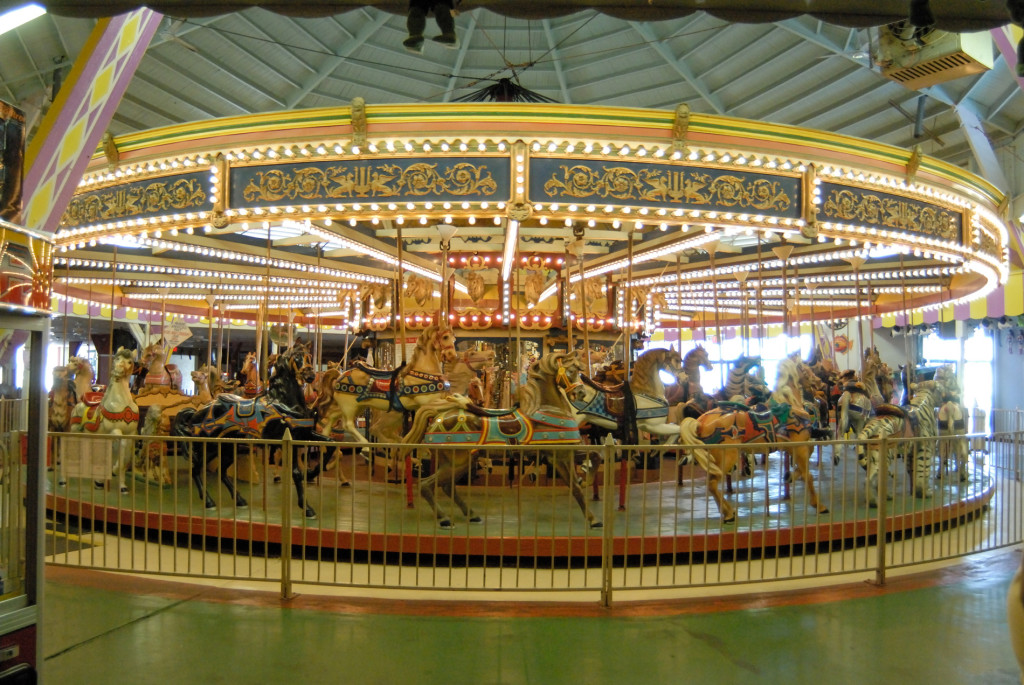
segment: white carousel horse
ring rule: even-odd
[[[82,401],[86,394],[93,392],[93,385],[95,377],[95,373],[93,368],[89,361],[84,357],[72,356],[68,361],[67,367],[74,380],[75,391],[78,401]]]
[[[685,382],[680,355],[676,350],[655,348],[642,353],[632,365],[629,382],[614,386],[600,385],[585,375],[581,376],[583,382],[568,399],[580,424],[586,421],[608,431],[619,431],[622,436],[632,436],[633,427],[665,440],[665,444],[672,444],[678,439],[679,425],[668,422],[669,404],[665,397],[665,385],[660,376],[661,370],[669,373],[675,381]]]
[[[94,404],[88,397],[75,406],[71,418],[70,432],[119,435],[137,435],[139,425],[139,408],[129,391],[129,379],[135,367],[133,351],[121,347],[111,359],[110,381],[101,399]],[[125,483],[125,471],[132,458],[132,441],[127,439],[114,441],[115,458],[114,463],[114,473],[117,477],[121,494],[128,494],[128,489]],[[102,481],[97,481],[97,486],[102,487]]]
[[[435,472],[421,481],[420,492],[433,509],[441,527],[451,528],[451,518],[437,505],[436,492],[439,488],[459,507],[470,523],[481,521],[459,494],[455,485],[471,468],[473,450],[446,448],[445,445],[476,446],[484,450],[513,443],[535,445],[577,445],[581,438],[574,412],[563,393],[572,391],[579,378],[581,362],[575,352],[554,352],[543,356],[530,366],[527,383],[520,388],[518,409],[487,409],[470,404],[465,397],[452,396],[424,407],[417,411],[412,427],[402,442],[410,445],[424,442],[431,446],[437,465]],[[567,450],[553,450],[551,460],[555,472],[569,487],[589,526],[595,528],[602,525],[588,508],[586,496],[573,469],[574,454]]]
[[[414,351],[407,365],[393,371],[377,369],[356,361],[354,367],[339,374],[333,384],[330,402],[322,405],[319,421],[329,427],[340,422],[344,430],[358,442],[368,442],[355,425],[355,417],[367,408],[382,410],[414,411],[449,393],[449,385],[443,374],[442,364],[455,362],[457,358],[454,333],[450,327],[435,324],[427,328],[420,334]]]
[[[736,402],[720,402],[718,407],[696,418],[686,417],[680,422],[680,444],[688,448],[697,462],[707,473],[707,490],[717,503],[724,524],[735,522],[736,508],[721,494],[719,484],[740,462],[741,457],[754,450],[754,445],[778,442],[803,443],[787,451],[795,464],[797,472],[803,480],[810,505],[820,513],[828,513],[828,508],[819,499],[809,465],[813,449],[807,444],[811,439],[812,422],[786,404],[773,402],[771,407],[760,405],[752,407]],[[780,361],[779,377],[785,386],[776,388],[776,397],[790,396],[794,391],[790,383],[794,377],[799,378],[798,363],[790,358]],[[682,485],[682,473],[680,468],[678,483]]]
[[[879,415],[868,421],[865,427],[857,436],[858,443],[857,450],[860,465],[866,470],[867,478],[866,495],[869,506],[877,506],[877,488],[881,460],[881,439],[891,437],[896,438],[905,437],[935,438],[938,433],[935,407],[941,402],[944,390],[940,384],[934,381],[925,381],[912,385],[915,394],[911,402],[903,407],[879,408]],[[924,440],[904,447],[912,452],[915,496],[921,498],[932,497],[931,474],[936,451],[934,440]],[[884,455],[887,472],[894,448],[890,447],[888,454]],[[912,465],[908,463],[908,471]]]

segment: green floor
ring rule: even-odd
[[[894,579],[884,590],[862,584],[827,590],[749,596],[746,600],[706,600],[648,605],[618,605],[609,610],[588,605],[504,610],[476,603],[435,605],[302,596],[285,604],[273,594],[211,588],[50,567],[44,605],[45,681],[62,685],[114,683],[317,683],[485,685],[491,683],[573,684],[698,683],[874,684],[1017,685],[1021,680],[1006,633],[1005,592],[1021,553],[1015,549],[979,556],[938,572]]]

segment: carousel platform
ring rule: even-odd
[[[481,472],[459,490],[482,520],[473,524],[458,513],[451,528],[441,528],[414,483],[411,492],[404,482],[391,482],[379,464],[372,471],[364,459],[350,456],[339,461],[344,479],[333,469],[307,486],[308,499],[319,515],[307,520],[290,493],[291,544],[319,557],[350,558],[367,554],[462,556],[470,563],[532,558],[564,563],[601,556],[606,540],[614,556],[629,560],[669,556],[680,562],[715,555],[779,555],[868,544],[879,532],[880,510],[866,505],[863,474],[852,455],[833,460],[827,445],[811,463],[819,493],[829,512],[819,513],[807,503],[803,483],[787,484],[780,455],[774,454],[749,477],[735,479],[730,499],[738,509],[736,523],[722,524],[716,503],[707,495],[704,471],[694,466],[682,467],[682,485],[677,485],[677,463],[665,457],[656,469],[628,469],[628,485],[603,488],[603,470],[587,486],[590,509],[604,525],[590,528],[563,483],[553,482],[543,468],[511,480],[505,467]],[[57,486],[51,472],[47,487],[47,506],[52,515],[72,521],[80,528],[119,529],[122,534],[208,545],[211,539],[235,549],[239,543],[272,550],[282,542],[285,486],[271,478],[239,483],[249,506],[237,507],[214,473],[209,474],[210,491],[219,508],[204,510],[183,462],[172,474],[171,484],[161,486],[129,477],[127,496],[109,488],[97,490],[92,480],[71,478],[66,486]],[[892,498],[884,506],[884,531],[893,538],[941,530],[980,515],[996,496],[995,476],[980,454],[975,454],[964,481],[955,472],[935,482],[934,496],[916,499],[903,485],[901,461],[896,461]],[[440,494],[441,503],[450,513],[458,510]]]

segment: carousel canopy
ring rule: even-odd
[[[466,9],[482,8],[505,16],[526,19],[549,19],[591,9],[616,18],[640,21],[656,21],[679,18],[700,12],[731,22],[761,23],[778,21],[805,15],[833,24],[852,27],[877,26],[907,18],[909,3],[886,0],[766,0],[756,3],[739,0],[677,0],[671,3],[653,3],[649,0],[631,0],[612,2],[553,0],[542,2],[523,2],[519,0],[485,0],[462,3]],[[289,2],[169,0],[143,3],[117,0],[41,0],[37,2],[53,14],[72,17],[103,17],[146,6],[158,12],[174,16],[215,16],[257,7],[293,17],[322,17],[340,14],[355,8],[371,7],[395,13],[405,13],[409,4],[403,0],[384,2],[362,2],[354,0],[320,0],[316,2]],[[938,28],[957,31],[994,28],[1010,22],[1010,13],[1004,2],[960,0],[931,0],[930,6]],[[18,0],[4,0],[0,8],[17,6],[23,3]]]

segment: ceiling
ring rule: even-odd
[[[221,9],[258,4],[246,2],[162,2],[153,6],[193,17],[165,18],[108,128],[113,135],[186,122],[247,113],[345,105],[359,95],[369,104],[449,102],[506,78],[558,102],[671,109],[684,102],[694,111],[817,128],[905,147],[920,144],[925,152],[960,165],[973,164],[966,123],[976,119],[994,148],[1012,142],[1024,122],[1024,94],[1002,57],[996,57],[993,69],[916,92],[882,76],[872,57],[878,29],[838,26],[795,11],[802,6],[840,23],[855,24],[891,19],[894,2],[861,2],[856,13],[845,9],[854,3],[819,0],[754,4],[771,11],[749,12],[742,3],[707,0],[657,8],[643,1],[566,13],[577,7],[601,3],[544,3],[548,17],[519,18],[533,3],[490,2],[466,4],[456,23],[461,45],[452,50],[428,40],[422,55],[404,51],[405,16],[391,12],[406,3],[302,2],[303,13],[342,12],[318,17],[290,16],[259,8],[214,15]],[[28,113],[30,136],[90,33],[96,19],[48,14],[0,37],[0,98],[21,106]],[[931,2],[939,23],[995,26],[1005,21],[1006,6],[990,0]],[[136,3],[43,2],[64,15],[91,15]],[[794,15],[772,23],[735,23],[719,17],[742,16],[754,21]],[[263,4],[299,14],[296,4]],[[680,15],[656,22],[638,17]],[[431,18],[426,35],[437,33]],[[922,116],[914,137],[919,104]]]

